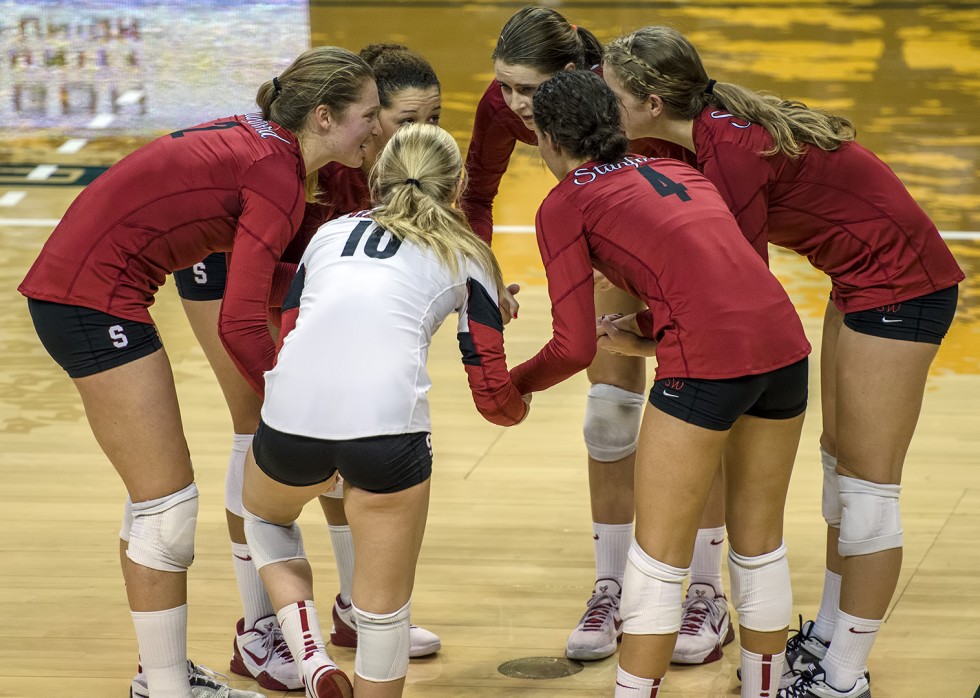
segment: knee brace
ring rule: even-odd
[[[344,487],[344,482],[342,477],[338,475],[337,485],[336,485],[335,489],[329,492],[325,493],[319,496],[328,498],[343,499]]]
[[[198,492],[196,484],[192,483],[180,491],[158,499],[132,503],[132,520],[127,557],[139,565],[166,572],[185,572],[192,563],[194,555],[194,537],[198,507]]]
[[[630,634],[670,634],[680,631],[682,616],[682,584],[689,570],[685,568],[676,568],[654,559],[645,552],[634,539],[628,553],[620,611],[624,623],[623,630]]]
[[[125,504],[121,527],[119,535],[120,538],[128,543],[131,537],[131,532],[133,521],[132,500],[127,496]]]
[[[792,592],[785,544],[781,544],[777,549],[759,556],[747,557],[738,554],[730,549],[728,561],[730,573],[733,605],[738,614],[739,625],[758,632],[772,632],[782,630],[789,626],[792,613]]]
[[[358,640],[355,658],[355,674],[367,680],[377,682],[387,682],[406,677],[409,660],[410,638],[410,612],[411,600],[392,614],[379,614],[368,612],[352,606],[356,622]]]
[[[822,514],[829,527],[830,526],[839,528],[841,519],[841,504],[836,471],[837,459],[822,448],[820,448],[823,473],[822,504]]]
[[[595,460],[602,462],[614,462],[635,453],[645,399],[644,395],[631,392],[615,386],[606,384],[595,384],[590,387],[587,399],[584,426],[584,438],[588,453]]]
[[[301,530],[295,522],[287,526],[271,523],[243,509],[244,531],[250,554],[257,570],[269,564],[295,559],[306,559]]]
[[[247,453],[253,438],[253,434],[234,434],[232,449],[226,474],[225,487],[225,508],[235,516],[243,517],[243,508],[242,499],[244,472],[244,465]]]
[[[842,511],[838,551],[841,556],[865,555],[903,546],[903,535],[899,506],[900,484],[880,484],[840,475],[838,481]]]

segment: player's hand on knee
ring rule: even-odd
[[[511,319],[517,319],[519,308],[519,304],[515,297],[520,290],[519,284],[511,284],[500,290],[499,305],[503,323],[504,325],[508,324]]]
[[[635,313],[627,316],[615,315],[601,317],[597,319],[597,347],[618,355],[649,357],[655,356],[656,352],[657,342],[641,335],[637,324]]]

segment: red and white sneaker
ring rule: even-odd
[[[357,644],[357,637],[356,622],[351,604],[344,604],[338,593],[332,610],[333,622],[330,635],[330,643],[337,647],[356,648]],[[415,658],[424,657],[435,653],[441,649],[441,640],[437,635],[425,629],[415,625],[410,625],[410,643],[409,658]]]
[[[331,662],[327,661],[312,668],[308,677],[304,677],[305,694],[307,698],[353,698],[353,690],[351,682],[344,672]],[[313,662],[305,662],[304,664],[310,664]]]
[[[671,659],[671,663],[684,664],[704,664],[720,660],[723,655],[722,647],[733,641],[735,634],[734,629],[731,625],[727,598],[723,595],[719,595],[711,584],[695,583],[690,585],[687,596],[683,604],[682,623]]]
[[[621,586],[616,580],[604,578],[596,581],[592,596],[587,603],[587,608],[576,627],[569,636],[566,647],[566,656],[571,659],[582,660],[595,660],[607,657],[615,653],[622,631],[623,622],[619,613]]]
[[[270,615],[257,621],[252,629],[244,630],[244,619],[238,620],[236,636],[233,643],[233,655],[229,669],[236,674],[253,678],[263,688],[280,691],[299,690],[303,688],[303,681],[299,667],[291,655],[275,615]]]

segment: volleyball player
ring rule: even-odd
[[[716,185],[748,239],[765,260],[768,242],[796,251],[829,276],[833,288],[824,319],[821,362],[822,432],[820,443],[824,477],[822,511],[827,524],[827,566],[820,609],[815,620],[806,622],[787,645],[786,696],[869,697],[866,663],[897,582],[902,560],[902,529],[898,504],[903,463],[920,411],[928,369],[953,318],[962,273],[934,225],[889,167],[855,141],[855,129],[847,119],[708,77],[695,47],[679,33],[666,27],[646,27],[611,43],[604,61],[604,75],[623,105],[625,130],[631,138],[650,136],[677,142],[696,156],[697,167]],[[805,675],[791,671],[810,668]]]
[[[226,262],[224,253],[217,253],[186,269],[175,272],[174,277],[184,310],[217,378],[231,414],[234,431],[232,451],[227,470],[225,500],[235,574],[245,613],[236,630],[230,671],[255,678],[262,686],[271,690],[289,690],[302,688],[302,678],[282,638],[272,605],[251,560],[244,535],[241,505],[241,493],[245,456],[258,423],[261,398],[238,371],[218,337],[218,317],[224,292]],[[407,123],[439,123],[441,111],[440,83],[433,69],[423,57],[401,45],[375,44],[361,49],[360,56],[373,69],[381,106],[379,113],[380,135],[366,144],[364,162],[359,168],[333,161],[317,171],[321,202],[309,203],[300,229],[283,254],[272,293],[273,314],[278,318],[278,308],[308,242],[323,222],[371,206],[366,174],[383,146],[398,128]],[[344,514],[341,484],[319,499],[328,523],[340,584],[333,610],[332,645],[355,648],[357,637],[350,600],[354,560],[351,532]],[[411,626],[411,657],[427,656],[442,647],[439,637],[426,629]]]
[[[657,696],[682,622],[682,585],[692,559],[699,518],[724,457],[733,598],[740,621],[742,696],[771,696],[776,689],[792,604],[786,549],[782,539],[783,508],[806,408],[808,343],[798,316],[782,287],[744,238],[726,205],[709,181],[683,162],[628,154],[616,98],[598,75],[582,71],[561,72],[541,85],[533,96],[534,122],[543,159],[559,181],[539,208],[535,223],[552,303],[554,338],[536,355],[510,372],[522,394],[549,388],[590,364],[596,351],[596,324],[591,285],[593,267],[648,307],[638,317],[644,335],[656,341],[657,371],[641,427],[636,466],[636,532],[628,554],[621,611],[624,623],[615,696]]]
[[[80,193],[48,240],[19,289],[25,296],[42,344],[75,382],[95,437],[124,482],[129,495],[121,535],[121,561],[140,651],[141,670],[132,683],[132,694],[197,698],[253,697],[259,694],[229,689],[186,661],[186,572],[193,559],[198,494],[180,416],[171,367],[148,310],[167,273],[185,267],[212,252],[233,252],[218,322],[220,337],[232,360],[258,395],[263,391],[263,373],[271,367],[275,348],[266,323],[266,309],[275,265],[303,218],[309,180],[305,176],[333,160],[360,166],[368,142],[378,131],[378,96],[371,69],[359,57],[341,48],[321,47],[303,53],[281,75],[260,86],[256,100],[262,112],[225,118],[165,135],[124,158]]]
[[[330,669],[312,598],[312,575],[295,521],[305,503],[329,489],[338,470],[344,479],[346,512],[351,524],[355,553],[352,606],[358,632],[354,687],[359,698],[401,695],[408,666],[410,601],[427,512],[432,458],[427,390],[432,386],[425,367],[431,337],[451,311],[459,314],[458,339],[475,404],[488,421],[507,426],[523,421],[529,408],[508,378],[503,349],[503,325],[498,307],[499,269],[489,247],[474,235],[453,205],[462,185],[462,158],[453,137],[437,126],[412,124],[394,133],[371,173],[371,190],[379,207],[326,223],[310,241],[284,305],[283,337],[276,365],[266,376],[267,391],[244,482],[245,531],[253,560],[265,583],[293,656],[301,659],[308,697],[350,696],[333,681],[319,677]]]
[[[567,640],[566,656],[582,660],[598,659],[614,654],[621,631],[618,607],[627,554],[633,530],[633,471],[637,438],[644,401],[645,361],[641,358],[599,352],[587,372],[591,385],[586,402],[584,437],[587,451],[597,580],[583,616]],[[503,27],[493,54],[495,77],[478,104],[467,160],[468,184],[462,201],[472,228],[487,242],[492,241],[492,205],[516,143],[538,144],[533,128],[531,98],[538,85],[560,71],[593,68],[600,63],[603,47],[589,30],[570,24],[561,14],[547,7],[527,7],[514,14]],[[673,657],[675,662],[695,664],[720,660],[723,646],[734,638],[722,586],[721,563],[725,533],[723,515],[703,519],[698,535],[683,626]],[[630,295],[597,277],[595,288],[596,311],[601,314],[638,312],[643,306]],[[663,142],[632,142],[633,152],[677,155],[684,150]],[[723,494],[720,479],[713,488],[710,501],[720,500]],[[708,507],[712,514],[719,506]]]

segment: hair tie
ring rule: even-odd
[[[407,178],[404,183],[408,184],[413,185],[419,188],[421,188],[421,183],[419,180],[412,178]]]
[[[704,94],[713,95],[713,88],[717,81],[713,79],[709,79],[707,85],[704,90]]]
[[[281,92],[281,85],[278,77],[273,77],[272,81],[274,89],[274,97],[278,97]]]
[[[578,25],[574,24],[571,24],[572,29],[577,33],[578,31]]]

